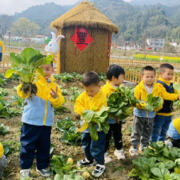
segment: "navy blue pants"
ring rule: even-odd
[[[0,53],[0,63],[2,60],[2,53]]]
[[[102,131],[100,132],[98,132],[98,141],[93,141],[90,136],[90,133],[87,133],[83,132],[82,139],[82,147],[84,151],[85,155],[86,158],[91,161],[91,160],[95,159],[96,163],[97,164],[104,165],[104,158],[106,138],[106,134]]]
[[[35,151],[37,151],[36,154],[36,165],[39,170],[47,168],[49,164],[50,152],[50,143],[51,127],[49,126],[39,126],[31,125],[24,123],[23,122],[23,126],[21,128],[21,133],[20,140],[21,144],[20,161],[20,167],[23,169],[27,169],[31,168],[35,154]]]
[[[165,141],[167,131],[168,131],[170,123],[171,123],[172,117],[173,116],[166,116],[156,115],[155,119],[154,120],[152,135],[151,134],[150,140],[154,142],[161,141]]]

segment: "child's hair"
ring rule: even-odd
[[[155,75],[156,74],[156,70],[151,66],[148,66],[144,67],[141,71],[141,75],[143,76],[144,75],[144,71],[154,71]]]
[[[89,86],[93,84],[97,86],[99,83],[100,82],[98,74],[95,72],[86,72],[83,76],[82,80],[82,84],[85,86]]]
[[[51,65],[53,69],[53,61],[51,61]],[[46,55],[43,55],[43,57],[46,57]]]
[[[165,68],[166,69],[174,70],[174,68],[171,64],[165,63],[166,64],[162,64],[160,67],[160,70],[159,71],[163,73],[165,72]]]
[[[124,75],[125,73],[124,69],[120,66],[115,64],[113,64],[109,66],[107,70],[106,75],[109,81],[111,81],[113,76],[118,79],[119,75],[122,75],[120,74]]]

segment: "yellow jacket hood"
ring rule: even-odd
[[[107,81],[105,85],[103,86],[102,90],[106,97],[108,97],[111,93],[115,92],[115,88],[110,84],[110,81]]]

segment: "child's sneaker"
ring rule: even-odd
[[[97,164],[95,169],[93,170],[92,175],[95,177],[100,177],[104,172],[106,168],[104,165]]]
[[[140,144],[139,149],[140,152],[143,152],[145,148],[148,148],[142,144]]]
[[[89,160],[85,158],[85,159],[82,160],[77,163],[78,165],[83,166],[93,166],[94,165],[93,161],[94,160],[90,161]]]
[[[131,148],[129,150],[130,155],[133,156],[139,155],[137,149],[135,149],[135,148],[131,146]]]
[[[109,157],[108,153],[106,153],[104,154],[105,162],[106,163],[108,163],[112,161],[113,160]]]
[[[25,179],[30,177],[30,169],[25,169],[20,171],[21,175],[21,179],[19,180],[25,180]]]
[[[167,145],[170,150],[173,146],[172,142],[170,140],[166,140],[168,141],[165,141],[165,145]]]
[[[51,175],[51,171],[47,168],[39,170],[36,168],[36,171],[40,173],[43,177],[49,177]]]
[[[115,150],[114,154],[117,158],[117,159],[121,160],[119,159],[125,159],[124,150],[122,149],[120,150]]]

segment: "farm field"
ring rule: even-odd
[[[76,146],[67,144],[62,142],[62,132],[56,128],[56,123],[58,119],[62,120],[68,117],[77,125],[79,121],[79,117],[73,112],[74,106],[73,102],[80,91],[83,91],[83,88],[79,79],[81,79],[81,76],[77,76],[77,74],[73,75],[77,77],[74,80],[71,75],[68,77],[68,82],[61,82],[67,80],[62,78],[59,75],[55,78],[62,80],[56,80],[57,84],[61,87],[63,93],[66,100],[66,103],[62,106],[68,109],[62,110],[66,112],[56,111],[55,119],[55,123],[53,127],[52,126],[51,143],[55,146],[54,150],[51,155],[60,155],[61,152],[67,156],[71,156],[74,161],[74,166],[76,166],[78,160],[81,160],[84,156],[83,151],[80,145]],[[21,114],[18,116],[11,117],[7,119],[3,118],[0,118],[0,123],[9,128],[9,133],[5,134],[4,136],[0,135],[0,142],[7,143],[10,148],[9,154],[7,154],[8,162],[7,168],[5,170],[2,180],[19,180],[20,178],[19,156],[20,148],[19,150],[20,145],[19,141],[20,133],[21,118]],[[125,152],[126,159],[120,161],[115,158],[114,153],[114,148],[112,142],[110,148],[109,153],[113,160],[111,163],[106,164],[106,171],[104,175],[99,179],[106,180],[126,180],[130,179],[128,174],[133,167],[132,160],[139,157],[131,157],[128,151],[130,147],[130,135],[133,117],[132,115],[124,120],[125,122],[122,127],[123,137],[123,144]],[[12,89],[19,84],[15,77],[14,80],[8,79],[6,84],[3,89],[7,90],[7,96],[4,96],[3,100],[8,100],[13,102],[11,96],[17,95],[15,90]],[[41,180],[45,180],[47,178],[42,178],[35,170],[36,166],[35,159],[33,165],[31,172],[31,179],[33,180],[37,179]],[[101,79],[101,84],[104,85],[106,81],[102,74]],[[173,112],[173,119],[178,117],[177,114],[179,112]],[[87,168],[91,172],[94,167]],[[51,177],[53,180],[53,175]]]
[[[155,55],[157,56],[145,54],[135,54],[133,57],[134,59],[141,60],[153,61],[162,62],[160,61],[164,62],[175,63],[179,63],[180,61],[180,57],[173,57],[163,56],[159,56]]]

